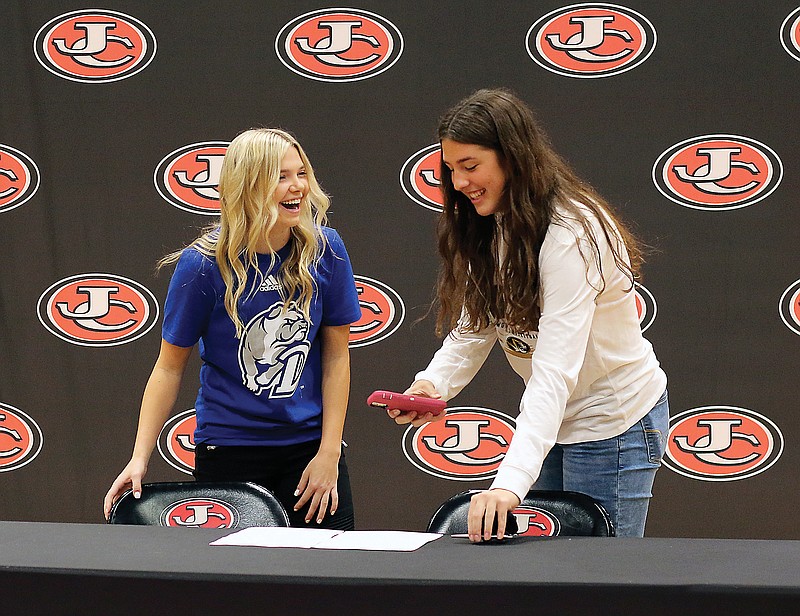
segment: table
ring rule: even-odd
[[[0,521],[0,612],[4,614],[165,614],[306,614],[449,615],[514,613],[602,615],[635,614],[727,614],[800,614],[800,541],[729,540],[699,539],[519,538],[502,545],[473,545],[464,539],[443,537],[413,552],[340,551],[208,546],[209,542],[230,533],[224,530]]]

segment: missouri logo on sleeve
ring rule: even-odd
[[[39,63],[50,72],[65,79],[85,83],[106,83],[128,78],[144,70],[154,60],[157,45],[154,34],[146,24],[126,14],[108,10],[88,9],[63,14],[47,22],[37,33],[34,42],[34,52]]]
[[[361,80],[373,77],[391,68],[399,59],[403,50],[403,38],[399,29],[385,17],[364,10],[349,8],[337,8],[313,11],[299,16],[285,25],[275,39],[275,51],[281,62],[292,71],[306,78],[329,82],[341,82]]]

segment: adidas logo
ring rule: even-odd
[[[274,275],[269,275],[264,281],[259,288],[259,291],[279,291],[282,287]]]

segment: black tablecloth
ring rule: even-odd
[[[501,545],[471,545],[467,540],[443,537],[413,552],[392,552],[208,546],[209,542],[231,532],[199,529],[16,522],[0,522],[0,611],[4,614],[207,614],[405,614],[489,614],[497,612],[541,614],[800,614],[800,541],[723,540],[697,539],[519,538]]]

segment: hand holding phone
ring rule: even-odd
[[[416,412],[418,416],[430,413],[437,416],[444,412],[447,404],[444,400],[425,397],[425,396],[403,394],[384,390],[377,390],[370,395],[367,399],[367,403],[371,406],[392,409],[397,409],[403,412]]]

